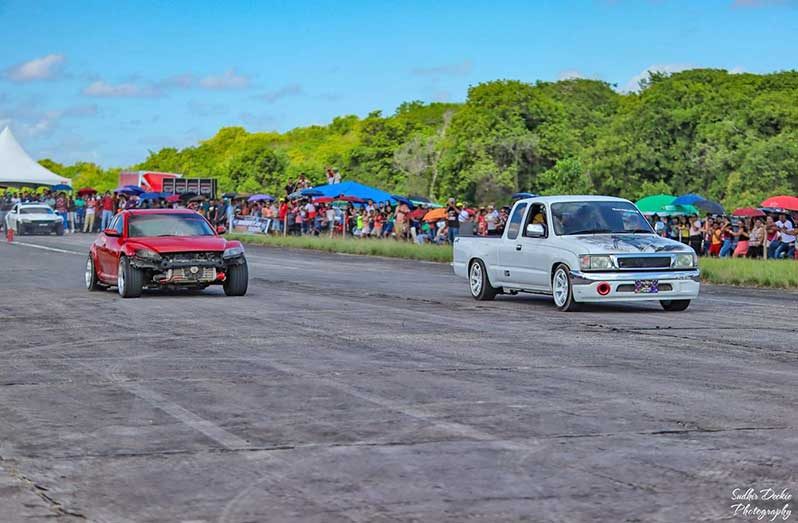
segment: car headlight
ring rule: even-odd
[[[681,254],[678,254],[675,256],[673,268],[682,269],[686,269],[695,268],[697,265],[697,256],[693,253],[685,253]]]
[[[580,268],[583,270],[611,270],[615,268],[609,255],[583,255],[579,257],[580,263]]]
[[[161,260],[161,256],[156,252],[148,248],[141,248],[135,251],[135,256],[142,259],[147,260],[157,261]]]
[[[224,250],[223,254],[223,258],[226,259],[234,258],[240,256],[244,254],[244,250],[243,246],[234,246],[236,247],[231,247]]]

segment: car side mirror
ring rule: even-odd
[[[545,226],[544,224],[533,223],[526,226],[526,236],[534,238],[538,238],[545,237],[546,233]]]
[[[103,230],[103,234],[109,237],[120,237],[121,235],[116,229],[110,228],[108,228]]]
[[[222,225],[218,225],[216,228],[217,235],[218,234],[225,234],[227,231],[226,227]]]

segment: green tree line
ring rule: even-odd
[[[439,199],[451,196],[477,203],[506,201],[513,192],[610,194],[635,199],[650,194],[695,192],[724,203],[728,208],[757,204],[767,196],[798,193],[798,71],[763,74],[731,74],[723,70],[696,69],[669,75],[652,73],[637,92],[619,93],[605,82],[583,79],[530,83],[501,79],[472,86],[463,104],[405,102],[391,116],[375,111],[362,118],[353,115],[337,117],[328,125],[297,128],[284,133],[268,132],[250,133],[240,127],[222,128],[216,135],[190,148],[163,148],[130,168],[176,172],[192,177],[217,177],[223,190],[280,193],[286,183],[304,171],[317,183],[325,183],[324,166],[336,166],[345,177],[398,193],[427,195]],[[106,170],[87,162],[66,166],[43,159],[47,168],[73,179],[74,185],[108,189],[116,185],[119,168]]]

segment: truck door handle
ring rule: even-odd
[[[515,248],[517,252],[522,250],[522,246],[521,244],[517,244]]]

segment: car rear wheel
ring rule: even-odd
[[[96,272],[93,259],[90,254],[87,259],[85,273],[85,282],[86,286],[89,291],[95,291],[102,290],[106,287],[100,283]]]
[[[660,303],[663,309],[667,311],[683,311],[687,309],[691,302],[691,300],[660,300]]]
[[[138,297],[142,294],[143,282],[143,272],[131,266],[126,256],[121,256],[119,264],[117,281],[118,291],[121,297],[126,298],[133,298]]]
[[[241,264],[228,267],[225,280],[223,286],[224,291],[227,296],[243,296],[246,294],[248,287],[248,267],[245,259]]]
[[[493,300],[500,291],[500,289],[493,287],[490,283],[486,268],[482,260],[476,260],[472,262],[469,271],[469,288],[473,298],[480,301],[488,301]]]
[[[572,285],[570,277],[570,270],[566,265],[560,264],[555,270],[552,279],[552,293],[555,304],[560,311],[569,312],[576,310],[578,306],[574,299]]]

